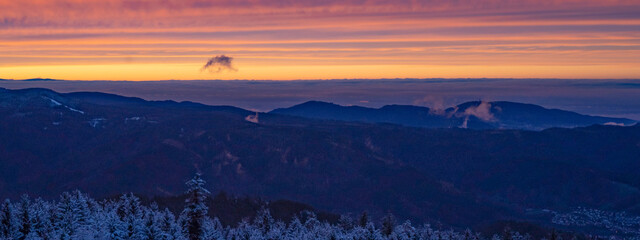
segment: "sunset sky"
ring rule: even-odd
[[[406,0],[290,0],[284,1],[230,0],[226,1],[178,0],[0,0],[0,78],[17,79],[41,77],[74,80],[156,80],[179,79],[255,79],[276,80],[354,78],[447,78],[470,77],[531,78],[640,78],[640,1],[636,0]],[[233,65],[238,71],[209,72],[200,70],[209,58],[223,54],[233,58]]]

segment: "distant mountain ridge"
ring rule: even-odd
[[[555,127],[562,127],[566,128],[586,126],[597,124],[619,125],[623,126],[634,125],[636,121],[629,119],[604,117],[584,115],[573,112],[555,109],[547,109],[536,105],[502,101],[492,102],[483,102],[479,101],[467,102],[450,108],[438,110],[425,107],[406,105],[387,105],[377,109],[358,106],[342,106],[331,103],[316,101],[310,101],[287,108],[274,109],[271,113],[318,119],[380,123],[389,123],[415,127],[436,128],[460,128],[483,129],[513,129],[540,130]]]
[[[34,81],[65,81],[63,80],[54,79],[48,78],[32,78],[28,79],[0,79],[0,81],[27,81],[25,82]]]

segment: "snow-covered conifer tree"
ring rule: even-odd
[[[20,224],[19,228],[20,236],[19,240],[24,240],[29,234],[32,230],[33,218],[32,219],[31,201],[27,195],[23,195],[17,209],[18,217]]]
[[[368,213],[366,211],[362,212],[362,213],[358,219],[358,225],[363,228],[365,228],[368,224],[370,221],[368,215]]]
[[[18,239],[22,236],[19,230],[19,220],[17,219],[13,204],[7,199],[0,207],[0,239]]]
[[[159,214],[161,215],[159,224],[160,228],[161,233],[162,231],[161,238],[163,240],[179,240],[186,239],[183,234],[182,228],[177,222],[175,218],[174,214],[165,208],[165,210]]]
[[[162,233],[160,229],[160,218],[157,203],[152,203],[149,208],[146,208],[143,215],[144,227],[144,239],[149,240],[156,240],[161,239]]]
[[[34,201],[31,208],[33,213],[33,222],[32,229],[30,235],[37,238],[47,240],[56,238],[56,232],[54,228],[55,210],[51,203],[45,201],[39,198]]]
[[[204,234],[203,227],[206,216],[207,218],[208,209],[205,202],[206,198],[209,193],[209,191],[204,188],[205,182],[201,177],[199,173],[193,178],[185,183],[188,187],[186,203],[185,207],[181,215],[181,221],[183,225],[183,230],[185,233],[189,240],[198,240],[203,239]]]
[[[393,233],[396,223],[395,217],[390,213],[387,214],[387,215],[383,217],[381,225],[382,226],[381,230],[382,234],[386,237],[388,237]]]
[[[117,214],[121,221],[125,224],[126,228],[126,239],[144,239],[145,233],[145,227],[144,223],[143,214],[145,209],[140,205],[140,201],[137,197],[132,194],[124,194],[120,199],[119,204],[117,207]]]
[[[210,240],[221,240],[225,239],[225,229],[222,225],[218,218],[214,218],[212,219],[208,218],[205,220],[204,229],[204,235],[205,239]]]

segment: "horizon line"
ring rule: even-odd
[[[80,82],[151,82],[178,81],[256,81],[279,82],[308,81],[365,81],[388,80],[485,80],[483,79],[490,80],[631,80],[635,81],[640,80],[640,76],[636,78],[552,78],[527,78],[505,77],[471,77],[445,78],[441,77],[431,78],[404,78],[400,77],[396,78],[328,78],[324,79],[320,78],[308,79],[160,79],[138,80],[119,80],[97,79],[89,80],[42,78],[10,79],[0,78],[0,81],[11,82],[51,82],[60,81],[71,82],[75,81]]]

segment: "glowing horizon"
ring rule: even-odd
[[[385,1],[275,1],[131,0],[81,1],[76,0],[25,0],[21,1],[0,1],[0,78],[23,79],[40,77],[73,80],[132,80],[245,79],[270,80],[377,78],[640,78],[640,2],[629,0],[591,0],[519,1],[499,0],[477,1]],[[230,55],[239,71],[213,74],[199,70],[208,58],[220,54]]]

